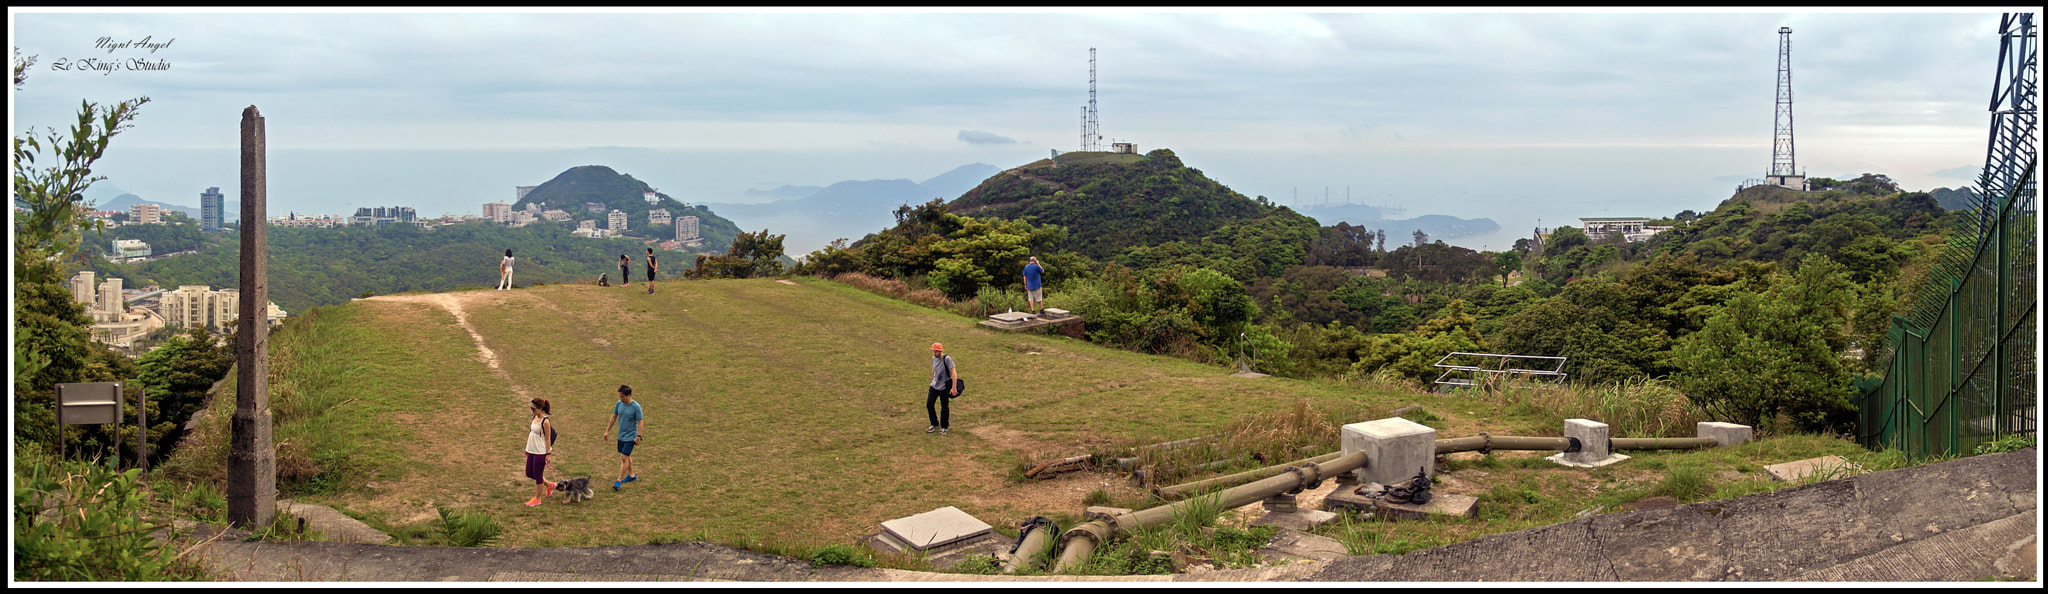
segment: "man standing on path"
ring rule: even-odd
[[[647,276],[647,294],[652,294],[654,291],[654,281],[656,277],[657,267],[656,257],[651,247],[648,247],[646,256]]]
[[[609,435],[615,425],[618,429],[616,440],[617,450],[622,457],[618,478],[613,485],[615,491],[619,490],[624,483],[638,480],[631,462],[632,452],[640,440],[640,434],[644,419],[642,407],[632,397],[632,389],[626,385],[621,385],[618,389],[619,402],[615,404],[613,414],[604,433]]]
[[[1035,256],[1029,258],[1029,262],[1023,269],[1023,273],[1027,297],[1027,307],[1031,309],[1035,316],[1041,312],[1043,299],[1042,283],[1043,269]]]
[[[949,433],[950,397],[958,394],[958,377],[957,368],[952,358],[944,353],[942,343],[931,344],[933,374],[928,389],[926,408],[931,425],[926,432],[944,434]],[[934,403],[938,404],[938,409],[934,410]]]

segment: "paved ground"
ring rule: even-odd
[[[1244,570],[1117,578],[976,576],[843,567],[814,569],[805,562],[703,543],[543,549],[421,547],[329,542],[241,542],[242,531],[201,526],[194,531],[198,538],[219,537],[202,549],[211,564],[237,579],[251,581],[488,581],[1005,582],[1099,581],[1103,582],[1442,581],[1460,582],[1617,581],[1687,582],[1710,581],[1971,581],[1989,578],[2038,582],[2038,449],[2030,449],[1847,478],[1741,498],[1598,516],[1399,555],[1375,555]]]

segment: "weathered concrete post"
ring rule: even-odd
[[[265,136],[264,121],[254,105],[244,109],[241,120],[240,233],[240,291],[237,360],[237,402],[231,423],[231,440],[228,461],[228,519],[234,527],[253,530],[268,525],[275,510],[276,454],[273,439],[267,380],[267,276]]]

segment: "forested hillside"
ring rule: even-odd
[[[607,215],[612,209],[626,213],[628,221],[627,235],[647,239],[671,239],[675,237],[673,224],[649,225],[648,211],[665,208],[674,218],[693,215],[699,218],[699,232],[705,238],[704,250],[722,252],[730,248],[740,229],[734,222],[717,215],[704,205],[687,205],[657,191],[657,202],[648,203],[643,195],[655,189],[642,181],[602,165],[589,165],[571,168],[535,188],[513,205],[513,210],[521,210],[534,203],[545,209],[558,209],[570,213],[571,230],[575,221],[594,220],[597,228],[607,228]],[[603,203],[603,212],[588,212],[585,203]]]
[[[364,294],[388,294],[407,291],[435,292],[496,285],[498,263],[506,249],[512,249],[517,260],[514,282],[522,286],[534,283],[593,282],[599,273],[617,274],[616,263],[620,254],[631,257],[638,278],[647,246],[642,240],[627,238],[590,239],[570,235],[571,224],[541,221],[517,228],[484,222],[442,226],[427,230],[405,225],[371,227],[305,228],[270,228],[267,234],[270,256],[268,271],[271,300],[294,315],[314,306],[344,302]],[[91,259],[84,267],[102,276],[123,277],[130,288],[155,283],[167,289],[192,283],[222,288],[239,286],[239,234],[207,234],[205,248],[193,253],[130,265]],[[665,273],[679,276],[694,258],[694,254],[657,250]]]
[[[1085,315],[1089,341],[1233,366],[1242,357],[1263,372],[1298,378],[1390,378],[1426,386],[1444,371],[1432,365],[1447,354],[1459,351],[1566,357],[1569,381],[1591,387],[1653,383],[1677,389],[1709,416],[1784,430],[1840,431],[1854,422],[1852,396],[1891,315],[1959,215],[1942,210],[1927,193],[1903,192],[1881,174],[1846,180],[1816,179],[1816,192],[1750,187],[1703,216],[1687,211],[1653,223],[1675,227],[1651,240],[1631,243],[1618,236],[1594,237],[1570,226],[1502,252],[1477,252],[1431,240],[1424,232],[1391,232],[1342,224],[1317,228],[1285,208],[1242,197],[1159,149],[1146,156],[1072,153],[1000,173],[949,205],[938,201],[897,211],[897,225],[860,241],[813,252],[798,272],[826,276],[855,273],[904,283],[891,293],[933,288],[963,311],[997,311],[1022,304],[1019,270],[1029,255],[1046,263],[1047,304]]]

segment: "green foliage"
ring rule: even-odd
[[[150,425],[148,439],[157,454],[168,454],[187,421],[204,405],[207,392],[214,384],[224,378],[235,362],[235,338],[217,340],[204,329],[193,328],[180,335],[174,335],[137,360],[136,380],[148,395]]]
[[[15,467],[14,528],[15,579],[25,581],[142,581],[203,579],[202,571],[178,559],[173,545],[150,536],[161,527],[144,516],[151,498],[139,480],[140,469],[118,473],[110,468],[111,461],[78,462],[55,460],[31,444],[19,448]]]
[[[950,571],[956,573],[979,575],[996,575],[1002,573],[1002,562],[992,555],[972,555],[952,567]]]
[[[1975,454],[1980,455],[1995,453],[2015,451],[2034,447],[2036,442],[2033,435],[2009,434],[1978,445],[1975,449]]]
[[[840,544],[826,546],[817,550],[808,559],[814,567],[839,566],[870,567],[876,567],[876,562],[872,555],[857,550],[852,546]]]
[[[489,515],[475,511],[459,511],[436,505],[438,515],[437,526],[440,535],[449,546],[466,547],[482,547],[491,546],[502,532],[502,527]]]
[[[784,235],[769,235],[767,229],[754,233],[741,233],[734,239],[732,247],[727,254],[718,256],[698,256],[695,268],[688,273],[688,278],[698,279],[717,278],[749,278],[759,276],[776,276],[784,273],[782,264]]]
[[[1706,470],[1700,466],[1687,464],[1685,465],[1674,465],[1668,468],[1664,477],[1658,484],[1655,490],[1660,494],[1672,496],[1682,502],[1694,501],[1704,495],[1708,488],[1708,478]]]
[[[1711,316],[1704,328],[1680,340],[1671,355],[1679,370],[1672,378],[1693,401],[1717,417],[1752,426],[1785,413],[1802,429],[1842,432],[1854,422],[1849,370],[1840,354],[1847,346],[1846,324],[1855,290],[1841,266],[1816,254],[1803,261],[1797,274],[1772,273],[1761,292],[1737,292]]]

